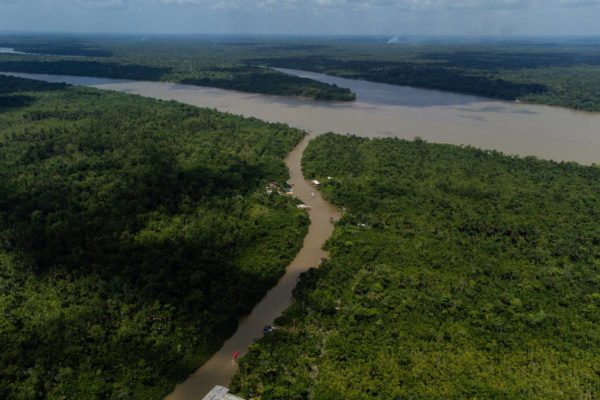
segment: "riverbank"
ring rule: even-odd
[[[324,400],[351,399],[594,399],[600,398],[600,378],[597,373],[600,362],[600,323],[597,297],[600,253],[600,169],[572,164],[562,165],[542,160],[515,158],[476,149],[393,139],[368,139],[327,134],[312,140],[303,157],[304,176],[321,181],[324,196],[345,211],[327,247],[331,255],[321,267],[304,276],[297,286],[292,306],[287,309],[276,332],[260,341],[240,363],[240,372],[230,386],[233,392],[246,399],[313,399]]]
[[[0,329],[0,341],[5,344],[0,371],[0,398],[12,399],[29,392],[44,398],[163,398],[209,358],[235,333],[239,322],[274,287],[301,248],[310,223],[307,214],[297,208],[297,199],[269,193],[269,188],[281,188],[290,176],[283,161],[307,133],[290,127],[181,104],[106,91],[0,76],[0,226],[1,314],[6,316]]]
[[[303,153],[312,137],[307,134],[284,159],[290,178],[289,183],[293,190],[293,194],[307,206],[311,223],[303,242],[303,246],[292,262],[286,269],[286,273],[247,317],[241,319],[236,333],[194,374],[175,391],[169,398],[178,399],[195,399],[207,393],[216,385],[228,386],[231,378],[236,371],[236,365],[231,362],[234,351],[243,356],[255,339],[261,336],[263,327],[271,324],[290,304],[293,290],[301,273],[313,267],[317,267],[327,254],[322,248],[333,230],[332,220],[338,217],[337,210],[323,199],[313,185],[303,177],[301,163]],[[85,84],[106,89],[105,84],[115,84],[120,85],[129,83],[125,81],[100,82],[97,78],[85,78]],[[69,77],[43,76],[50,81],[68,81]]]
[[[429,142],[464,145],[500,151],[510,155],[531,156],[559,161],[573,161],[584,164],[600,163],[600,136],[597,131],[600,121],[600,114],[584,113],[556,107],[519,104],[450,93],[361,81],[343,80],[339,82],[357,93],[357,101],[350,103],[333,103],[245,93],[219,89],[160,82],[134,81],[117,81],[108,79],[30,74],[12,74],[20,77],[86,85],[166,100],[171,100],[274,122],[281,122],[316,134],[324,132],[347,133],[369,137],[393,137],[412,139],[418,136]],[[343,78],[313,75],[313,79],[327,79],[334,83]]]
[[[310,182],[304,178],[301,165],[302,156],[312,137],[306,136],[289,154],[285,160],[290,176],[289,184],[294,189],[294,195],[311,209],[308,211],[311,223],[302,248],[293,261],[287,268],[286,273],[279,281],[255,307],[250,315],[242,319],[236,332],[222,347],[219,351],[173,392],[167,399],[172,400],[187,400],[197,399],[207,393],[216,385],[229,386],[231,379],[237,370],[237,365],[233,361],[233,352],[238,352],[240,357],[247,353],[248,349],[262,334],[263,327],[271,324],[290,305],[293,291],[300,275],[313,267],[317,267],[329,254],[322,249],[325,243],[332,233],[334,228],[332,219],[340,217],[335,207],[326,201]]]

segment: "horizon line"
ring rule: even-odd
[[[42,30],[38,31],[32,30],[0,30],[0,35],[73,35],[84,36],[86,35],[97,36],[186,36],[190,37],[197,36],[247,36],[270,37],[341,37],[370,38],[388,37],[411,38],[466,38],[475,39],[479,38],[492,39],[550,39],[573,38],[596,38],[600,39],[600,34],[563,34],[559,35],[553,34],[509,34],[503,35],[487,34],[438,34],[434,35],[426,34],[394,33],[377,33],[367,34],[345,33],[285,33],[281,32],[271,33],[230,32],[226,33],[212,32],[141,32],[102,32],[96,31],[92,32],[76,31]]]

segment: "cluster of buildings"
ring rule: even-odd
[[[292,188],[291,187],[287,187],[283,188],[279,187],[278,183],[273,181],[274,182],[269,182],[266,187],[266,191],[267,195],[271,195],[275,193],[282,195],[286,195],[290,196],[294,193]]]

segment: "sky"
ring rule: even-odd
[[[0,31],[33,32],[58,32],[188,34],[204,33],[225,34],[306,34],[403,35],[530,36],[600,35],[600,0],[207,0],[0,0]]]

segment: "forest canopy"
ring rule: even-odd
[[[328,245],[330,261],[304,275],[295,292],[293,305],[278,322],[275,332],[260,340],[243,360],[232,388],[245,397],[267,400],[318,399],[593,399],[600,395],[600,168],[509,156],[493,151],[395,139],[369,139],[328,134],[311,141],[303,161],[306,176],[320,180],[326,197],[345,210]]]
[[[211,110],[128,95],[0,76],[0,316],[0,399],[107,399],[122,398],[141,399],[162,398],[219,348],[224,339],[234,331],[237,323],[278,279],[301,245],[309,221],[291,198],[265,194],[265,182],[285,183],[288,174],[282,159],[305,134],[282,124],[269,124]]]

